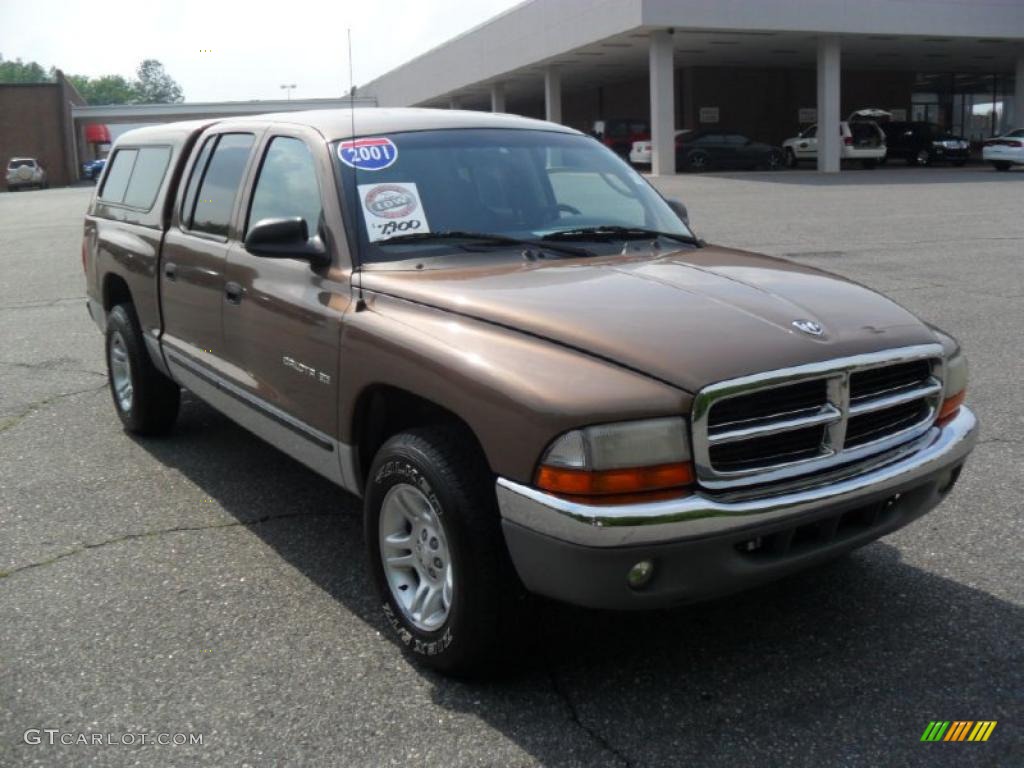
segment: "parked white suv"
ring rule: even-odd
[[[8,162],[6,179],[8,189],[13,191],[21,188],[34,187],[42,189],[48,186],[47,176],[45,171],[34,158],[13,158]]]
[[[874,120],[884,117],[889,117],[889,113],[878,109],[864,109],[852,113],[848,120],[840,122],[841,160],[858,161],[866,168],[872,168],[885,160],[887,152],[885,134]],[[788,139],[783,143],[787,167],[796,168],[800,161],[816,161],[818,144],[817,135],[817,125],[812,125],[796,137]]]

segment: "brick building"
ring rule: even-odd
[[[71,105],[83,106],[86,102],[58,69],[54,83],[0,84],[0,161],[4,168],[11,157],[32,157],[37,159],[46,171],[51,185],[62,186],[79,179]]]

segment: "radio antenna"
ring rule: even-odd
[[[356,278],[356,273],[361,272],[362,263],[361,244],[361,238],[359,234],[359,200],[357,159],[351,163],[352,171],[352,225],[355,238],[356,260],[354,267],[353,277]],[[350,26],[347,30],[349,77],[349,99],[351,134],[350,141],[354,147],[356,137],[355,114],[355,107],[354,103],[355,93],[353,62],[352,31]],[[357,280],[358,296],[355,309],[359,311],[365,309],[361,280]]]

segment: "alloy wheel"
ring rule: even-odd
[[[118,405],[122,411],[127,412],[131,411],[133,400],[133,390],[130,359],[124,339],[119,330],[112,333],[109,350],[111,382]]]
[[[454,574],[447,537],[444,525],[431,502],[423,492],[410,484],[398,483],[388,491],[382,502],[378,530],[379,547],[383,569],[393,599],[407,620],[419,630],[435,631],[445,623],[451,610],[454,588]]]

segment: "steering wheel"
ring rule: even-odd
[[[574,215],[582,215],[581,211],[573,206],[564,203],[560,203],[556,205],[558,212],[568,213]]]

